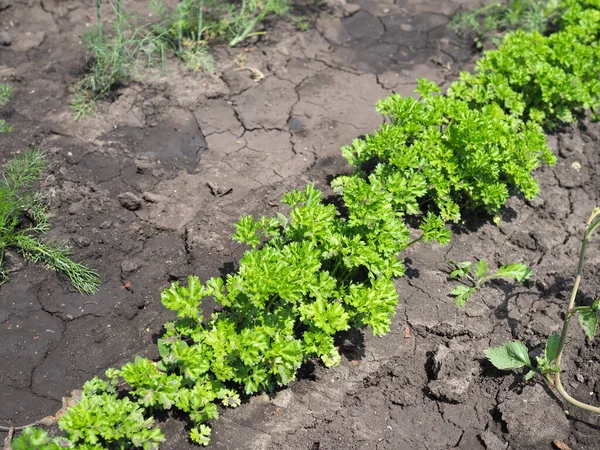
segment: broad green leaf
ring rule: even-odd
[[[157,343],[159,354],[162,358],[166,358],[170,353],[170,348],[166,346],[162,339],[159,339]]]
[[[477,262],[477,263],[474,268],[474,273],[477,278],[482,278],[486,276],[488,272],[488,265],[486,259],[482,259]]]
[[[206,294],[197,276],[190,276],[188,279],[188,287],[180,286],[178,281],[172,283],[170,287],[164,290],[161,294],[161,302],[166,308],[177,311],[178,317],[184,318],[186,317],[196,319],[201,312],[199,308],[202,299]]]
[[[514,263],[506,266],[501,266],[498,270],[494,275],[494,277],[504,277],[513,278],[518,281],[521,282],[530,278],[532,274],[531,269],[527,265],[518,263]]]
[[[595,338],[598,322],[598,318],[596,312],[591,310],[585,310],[580,312],[578,316],[579,322],[583,330],[587,337],[591,340]]]
[[[512,370],[521,368],[525,366],[531,366],[527,348],[521,341],[512,341],[501,346],[487,349],[483,351],[486,357],[496,368],[504,370]]]
[[[545,347],[545,356],[548,361],[555,361],[558,356],[560,341],[560,337],[556,332],[549,337]]]

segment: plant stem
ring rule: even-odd
[[[418,237],[408,242],[402,249],[403,252],[406,248],[407,248],[417,243],[423,239],[424,235],[424,233]]]
[[[567,402],[575,406],[588,411],[596,413],[600,413],[600,407],[595,407],[591,405],[581,402],[575,399],[568,394],[559,380],[557,385],[556,380],[553,381],[551,376],[547,376],[548,381]]]
[[[123,29],[122,31],[123,26],[122,5],[122,0],[116,0],[116,10],[117,20],[116,24],[117,28],[117,33],[119,40],[120,43],[124,42],[123,41]]]
[[[560,367],[564,347],[566,340],[570,320],[574,308],[574,304],[583,272],[585,259],[585,255],[591,232],[600,224],[600,220],[593,221],[600,213],[600,209],[595,208],[591,215],[586,223],[583,240],[580,251],[578,268],[567,310],[567,315],[564,322],[559,345],[559,352],[556,361],[556,365]],[[557,373],[554,378],[559,378],[559,373]]]
[[[97,20],[98,33],[101,37],[103,33],[102,21],[101,12],[101,0],[96,0]]]
[[[2,271],[5,254],[6,245],[4,243],[0,243],[0,285],[1,283],[1,282],[3,270]]]
[[[341,259],[337,259],[333,268],[330,272],[331,275],[335,277],[339,277],[339,275],[337,273],[339,268],[342,263],[342,261]]]
[[[234,47],[238,44],[242,42],[250,36],[252,32],[259,22],[263,20],[267,13],[263,12],[258,15],[255,19],[250,21],[250,22],[243,32],[236,36],[229,44],[230,47]],[[261,32],[256,34],[262,34]]]
[[[565,343],[567,338],[570,321],[575,312],[582,310],[578,307],[574,307],[576,297],[583,272],[585,259],[585,255],[591,234],[600,224],[600,208],[595,208],[585,225],[584,236],[579,255],[579,261],[578,268],[570,298],[560,337],[558,355],[555,361],[555,366],[559,370],[554,374],[554,379],[551,383],[563,398],[570,403],[581,408],[598,413],[600,413],[600,408],[595,407],[578,401],[574,399],[567,393],[562,385],[560,378],[560,371]]]
[[[200,42],[203,31],[203,16],[204,4],[204,0],[200,0],[199,3],[198,19],[197,38],[197,42]]]
[[[183,15],[182,9],[178,10],[177,32],[177,44],[178,50],[181,54],[182,51],[183,31],[182,25]]]

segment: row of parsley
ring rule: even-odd
[[[547,147],[544,132],[600,106],[600,0],[562,0],[559,31],[548,36],[517,31],[506,36],[500,48],[486,53],[477,64],[475,74],[462,73],[443,96],[435,83],[421,79],[418,83],[419,100],[394,94],[378,103],[377,110],[390,119],[378,131],[343,148],[342,153],[356,169],[352,174],[336,178],[332,185],[344,201],[342,209],[323,201],[321,192],[311,185],[285,194],[282,200],[289,208],[289,214],[262,218],[242,217],[236,225],[235,239],[252,247],[244,255],[235,274],[202,282],[191,275],[186,286],[175,283],[160,295],[165,307],[177,311],[178,319],[168,323],[158,345],[161,358],[157,363],[140,357],[118,369],[107,369],[104,380],[96,377],[86,383],[81,401],[60,418],[59,425],[67,437],[50,439],[42,429],[29,429],[12,443],[15,450],[35,448],[77,448],[81,449],[128,448],[157,449],[165,437],[154,423],[153,413],[174,408],[190,415],[192,441],[207,446],[211,436],[206,422],[219,416],[219,405],[234,407],[240,404],[240,397],[290,383],[303,363],[319,357],[327,367],[341,362],[333,338],[338,331],[369,326],[375,336],[387,333],[399,299],[393,280],[405,273],[399,252],[421,241],[446,243],[451,239],[446,224],[461,221],[461,212],[481,208],[494,216],[513,192],[532,199],[539,189],[531,174],[541,163],[554,164],[555,158]],[[204,323],[201,301],[208,296],[224,307]],[[403,217],[414,216],[420,224],[417,236],[412,236]]]

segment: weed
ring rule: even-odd
[[[96,106],[94,94],[85,88],[84,81],[80,81],[69,87],[69,89],[72,95],[69,107],[75,120],[77,120],[83,117],[93,115]]]
[[[500,266],[496,272],[490,274],[487,261],[481,258],[473,267],[471,261],[463,262],[457,262],[450,260],[449,263],[453,269],[448,278],[455,279],[467,280],[472,286],[459,285],[451,291],[451,295],[456,297],[456,302],[457,306],[464,306],[471,296],[486,283],[492,280],[502,278],[510,278],[514,279],[518,282],[522,282],[530,278],[532,273],[527,265],[516,263],[505,266]]]
[[[215,0],[182,0],[170,14],[162,0],[152,0],[150,7],[159,19],[158,23],[151,25],[153,35],[160,39],[166,47],[170,49],[185,62],[186,66],[192,70],[203,70],[207,72],[214,72],[214,61],[208,49],[208,33],[213,20],[207,9]]]
[[[13,131],[14,129],[12,126],[7,123],[4,119],[0,119],[0,134],[5,133],[9,133]]]
[[[139,77],[139,66],[151,66],[157,64],[166,65],[166,47],[160,36],[155,34],[148,25],[137,27],[133,24],[134,19],[125,12],[122,7],[122,0],[116,0],[116,2],[108,1],[115,13],[115,18],[112,24],[112,31],[108,34],[99,21],[98,27],[88,27],[82,37],[84,45],[94,56],[88,72],[83,79],[73,85],[71,89],[73,93],[70,107],[76,119],[93,113],[96,102],[117,86],[124,83],[134,76]],[[97,20],[101,20],[100,11]]]
[[[590,306],[575,306],[575,302],[583,272],[587,247],[592,234],[600,224],[600,208],[594,208],[585,226],[584,234],[579,255],[578,267],[574,283],[564,319],[561,334],[552,334],[546,342],[544,355],[536,358],[536,365],[532,364],[529,357],[528,350],[524,343],[520,341],[513,341],[498,347],[486,349],[484,354],[496,368],[503,370],[517,370],[524,367],[529,369],[524,379],[528,380],[539,374],[568,402],[576,406],[595,413],[600,413],[600,408],[579,401],[571,397],[566,391],[561,381],[562,361],[564,348],[566,343],[570,321],[574,315],[578,315],[579,322],[586,336],[591,340],[595,338],[600,310],[600,299],[596,299]]]
[[[6,83],[0,83],[0,106],[4,106],[10,101],[12,94],[13,90],[12,86]],[[0,134],[5,133],[9,133],[13,131],[13,127],[8,124],[4,119],[0,119]]]
[[[253,31],[257,26],[268,14],[283,15],[289,10],[289,3],[285,0],[244,0],[239,11],[230,15],[228,20],[225,25],[228,33],[234,36],[229,43],[232,48],[252,36],[259,34]]]
[[[548,30],[551,24],[559,15],[559,0],[506,0],[502,2],[496,1],[479,7],[457,13],[450,22],[450,28],[458,34],[463,35],[469,31],[473,31],[473,36],[476,47],[480,49],[488,42],[497,47],[501,44],[502,37],[506,32],[519,29],[528,32],[536,31],[542,33]]]
[[[304,16],[293,16],[291,19],[294,24],[299,31],[308,31],[313,25],[311,21],[308,17]]]
[[[13,87],[10,85],[6,83],[0,83],[0,106],[4,106],[5,105],[10,101],[13,91]]]
[[[6,248],[15,248],[19,250],[23,257],[33,262],[42,261],[47,268],[62,272],[67,275],[73,286],[81,293],[92,294],[98,290],[99,282],[96,272],[71,260],[69,248],[63,243],[53,246],[43,243],[37,239],[36,235],[46,233],[50,227],[46,213],[47,206],[39,193],[33,191],[33,185],[39,178],[45,166],[45,157],[39,150],[31,149],[12,159],[5,165],[3,177],[0,181],[0,285],[8,280],[7,273],[3,266]]]
[[[157,22],[135,27],[133,18],[123,10],[122,0],[108,1],[115,13],[111,31],[107,32],[102,25],[100,0],[97,0],[97,26],[88,28],[82,38],[85,46],[93,55],[88,74],[71,88],[73,95],[70,107],[76,119],[93,113],[96,102],[116,87],[134,77],[140,78],[139,67],[160,64],[165,68],[167,52],[171,51],[182,60],[190,70],[215,71],[215,64],[207,46],[212,42],[228,41],[230,46],[236,46],[250,37],[264,33],[254,31],[269,14],[284,15],[290,10],[288,0],[243,0],[239,2],[224,2],[220,0],[183,0],[170,12],[161,0],[151,0],[150,8],[158,18]]]
[[[170,14],[162,0],[152,0],[151,8],[161,20],[152,26],[155,34],[160,36],[186,64],[190,68],[194,70],[202,69],[209,72],[214,70],[214,62],[208,50],[209,42],[229,41],[231,47],[238,45],[248,38],[263,33],[253,31],[269,14],[282,15],[286,14],[289,8],[288,0],[244,0],[240,3],[231,3],[218,0],[182,0]]]

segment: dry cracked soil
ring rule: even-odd
[[[312,28],[300,33],[287,21],[269,21],[266,35],[240,49],[215,48],[216,70],[214,74],[192,73],[172,61],[168,73],[150,73],[144,84],[132,82],[100,102],[95,116],[74,121],[69,110],[69,88],[85,71],[87,59],[79,37],[95,14],[93,2],[77,0],[0,0],[0,79],[14,86],[13,100],[0,114],[16,131],[0,136],[0,162],[34,144],[48,155],[49,166],[40,186],[50,203],[53,229],[48,239],[68,240],[75,257],[98,270],[103,282],[99,294],[83,298],[61,277],[9,254],[10,282],[0,287],[0,425],[25,425],[57,412],[63,399],[93,376],[140,355],[157,358],[156,340],[165,322],[174,316],[160,305],[159,294],[169,283],[195,273],[203,279],[232,271],[245,248],[232,242],[233,224],[241,214],[277,213],[282,192],[313,182],[326,191],[330,177],[350,170],[340,154],[340,147],[377,128],[383,120],[374,109],[375,102],[393,92],[411,96],[418,77],[427,77],[445,86],[463,69],[470,69],[476,56],[469,42],[454,34],[447,26],[451,14],[476,2],[453,0],[334,0],[306,10]],[[403,255],[410,270],[396,283],[401,299],[390,335],[374,339],[368,330],[338,336],[344,359],[339,367],[327,370],[317,364],[305,367],[299,379],[275,394],[254,397],[213,423],[212,450],[452,449],[600,449],[599,416],[569,408],[543,384],[497,371],[482,358],[482,349],[518,338],[538,350],[548,335],[558,330],[573,279],[583,223],[599,199],[600,125],[586,121],[547,137],[559,163],[537,171],[542,193],[531,202],[515,197],[504,207],[498,227],[483,217],[470,217],[455,233],[450,246],[419,246]],[[461,310],[449,295],[447,259],[468,260],[487,258],[492,266],[525,261],[533,270],[533,279],[521,286],[498,282],[480,292]],[[598,405],[600,401],[598,342],[587,341],[579,328],[573,327],[565,362],[566,386],[576,397]],[[592,243],[578,303],[587,305],[599,294],[600,248]],[[167,436],[164,450],[192,449],[182,420],[166,416],[160,423]],[[126,1],[126,8],[146,12],[146,2]]]

